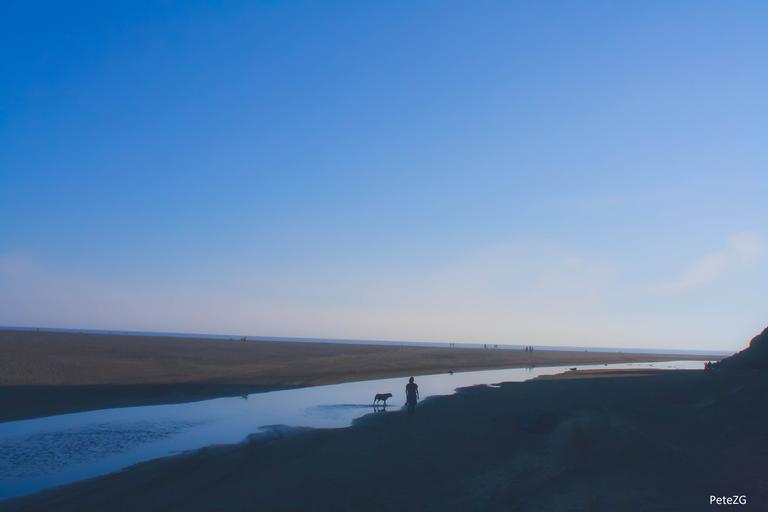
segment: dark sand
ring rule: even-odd
[[[766,461],[768,457],[768,381],[764,375],[706,373],[702,371],[674,371],[640,376],[625,373],[588,378],[569,373],[563,378],[504,384],[499,388],[473,387],[452,396],[432,399],[420,405],[413,419],[398,411],[368,415],[347,429],[274,432],[239,445],[212,447],[178,457],[143,464],[115,474],[0,504],[1,509],[11,511],[212,511],[474,511],[698,511],[725,508],[709,506],[709,495],[746,494],[749,505],[725,507],[741,510],[763,510],[768,496]]]
[[[273,389],[389,377],[467,370],[522,367],[533,365],[581,365],[589,363],[605,363],[691,359],[687,356],[587,352],[492,350],[252,341],[246,342],[207,339],[14,331],[0,331],[0,421],[111,407],[190,401],[222,396],[234,396]]]

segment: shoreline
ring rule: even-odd
[[[0,423],[115,408],[134,407],[188,403],[223,398],[240,397],[252,394],[353,382],[362,382],[387,378],[401,378],[405,381],[410,374],[376,376],[360,379],[353,379],[340,376],[336,381],[290,385],[259,386],[195,383],[128,385],[94,385],[72,386],[61,385],[45,386],[0,386],[0,404],[4,404],[5,410],[0,412]],[[515,366],[461,369],[455,373],[527,368],[519,365]],[[536,379],[576,378],[567,376],[568,372],[554,375],[537,377]],[[560,363],[535,365],[539,368],[564,366]],[[417,378],[422,376],[443,373],[436,373],[412,374]],[[588,378],[599,378],[599,375],[589,375]],[[639,370],[646,374],[649,370]],[[661,361],[643,361],[644,362],[665,362]],[[673,370],[657,370],[663,372]]]
[[[557,351],[543,350],[530,353],[510,350],[416,347],[397,347],[368,345],[293,343],[260,341],[244,343],[209,339],[161,338],[73,333],[41,333],[21,331],[0,331],[0,421],[10,421],[106,408],[179,403],[301,387],[402,376],[540,366],[557,366],[686,360],[718,360],[715,356]]]
[[[332,422],[333,425],[326,424],[316,425],[311,422],[307,423],[300,417],[277,417],[265,422],[256,416],[246,418],[246,423],[237,436],[228,436],[224,439],[217,437],[215,430],[195,436],[201,439],[205,439],[205,443],[183,446],[177,445],[174,454],[188,453],[201,449],[207,449],[219,445],[237,445],[250,439],[255,442],[267,436],[283,435],[288,432],[304,431],[321,428],[348,428],[372,411],[376,413],[376,408],[368,404],[361,405],[354,401],[360,399],[364,402],[363,396],[370,397],[374,388],[362,381],[355,381],[351,386],[347,385],[344,394],[350,390],[362,387],[367,389],[363,395],[358,394],[354,399],[345,394],[349,402],[354,403],[353,407],[363,407],[342,422]],[[585,367],[583,371],[571,372],[565,367],[552,367],[549,371],[558,373],[532,376],[542,371],[547,372],[543,367],[535,371],[533,375],[528,371],[519,369],[515,370],[492,370],[476,372],[458,372],[453,377],[443,374],[435,374],[426,378],[417,378],[428,395],[422,397],[422,404],[429,403],[433,398],[461,393],[464,388],[494,386],[501,382],[524,382],[518,379],[534,380],[538,378],[554,377],[576,373],[589,373],[596,370]],[[171,455],[166,452],[158,452],[153,455],[91,473],[87,477],[83,474],[76,480],[61,479],[49,482],[47,486],[28,488],[29,492],[18,495],[13,494],[13,487],[0,485],[0,500],[30,495],[41,491],[68,484],[121,471],[135,465],[160,459]],[[647,364],[636,363],[644,367],[633,366],[629,369],[598,366],[598,371],[634,375],[647,369]],[[151,412],[134,411],[115,409],[114,413],[122,415],[122,421],[130,423],[133,419],[144,418],[149,421],[144,415],[152,416]],[[332,385],[330,390],[317,390],[307,392],[323,400],[334,396],[336,386]],[[316,407],[344,407],[350,405],[342,399],[343,404],[305,404],[298,409],[307,411]],[[691,365],[667,365],[663,363],[651,363],[651,367],[658,365],[667,368],[685,368]],[[400,404],[390,404],[388,409],[381,412],[391,412],[400,409]],[[200,407],[206,408],[205,404],[198,402],[189,405],[193,408]],[[67,421],[65,418],[51,417],[42,420]],[[33,460],[41,453],[28,452],[28,456]],[[385,379],[384,383],[393,380],[405,382],[406,379],[397,378],[393,379]],[[236,423],[243,423],[233,415],[229,419]],[[26,428],[16,425],[17,432],[23,432]],[[254,412],[262,409],[258,406],[249,408]],[[107,417],[102,416],[102,421],[113,422]],[[0,430],[10,425],[0,423]],[[65,438],[62,448],[66,449],[67,442]],[[375,380],[377,389],[381,380]],[[10,453],[16,453],[16,448],[12,448]],[[260,398],[248,397],[259,402]],[[35,429],[37,425],[33,424],[29,428]],[[194,421],[191,417],[186,416],[187,420]],[[0,467],[4,462],[0,456]],[[100,414],[108,411],[95,411]],[[242,400],[235,400],[240,405]],[[116,426],[120,430],[119,422]],[[302,391],[310,389],[305,387]],[[27,485],[20,482],[23,487]],[[52,432],[52,436],[58,435]],[[55,446],[50,447],[55,450]]]
[[[102,329],[84,329],[53,327],[6,326],[0,325],[0,332],[15,332],[119,336],[165,338],[178,338],[223,341],[238,341],[245,337],[249,343],[264,341],[271,342],[343,345],[363,345],[393,347],[450,348],[480,349],[480,342],[422,341],[411,340],[302,337],[250,335],[245,336],[229,334],[202,333],[162,331],[145,331]],[[534,349],[564,352],[577,352],[588,351],[602,353],[619,353],[665,355],[665,354],[686,355],[696,357],[727,357],[734,354],[730,351],[716,350],[697,351],[666,349],[662,351],[633,347],[616,348],[593,346],[566,346],[533,344]],[[487,343],[495,348],[506,350],[518,350],[523,348],[524,344],[498,343]]]
[[[368,414],[354,421],[352,427],[335,429],[296,429],[276,427],[233,445],[213,446],[167,458],[146,462],[116,473],[1,502],[9,510],[155,510],[182,509],[191,512],[219,507],[228,510],[268,509],[303,510],[456,510],[477,509],[556,510],[568,505],[606,511],[643,503],[646,510],[701,510],[711,493],[747,493],[754,504],[768,497],[760,481],[765,453],[762,428],[768,412],[762,405],[768,384],[761,377],[739,374],[711,376],[703,371],[666,370],[650,374],[621,370],[609,377],[570,372],[524,382],[462,388],[454,395],[433,397],[420,405],[413,419],[398,411]],[[415,480],[392,477],[410,466],[420,476]],[[740,433],[725,443],[712,442],[729,432]],[[748,416],[741,411],[745,403],[756,404]],[[346,489],[343,496],[336,492],[340,484]],[[369,482],[386,482],[386,486],[371,486]]]

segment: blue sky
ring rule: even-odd
[[[768,284],[768,95],[768,9],[763,2],[266,2],[163,2],[3,2],[0,18],[0,324],[297,336],[721,349],[737,349],[768,322],[764,290]]]

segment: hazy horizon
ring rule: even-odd
[[[546,351],[571,350],[579,352],[585,349],[610,352],[623,351],[630,353],[653,353],[654,349],[648,349],[633,347],[603,347],[588,345],[562,345],[548,344],[530,345],[521,341],[505,343],[490,344],[467,340],[420,341],[414,340],[329,338],[290,337],[265,335],[257,333],[208,333],[196,332],[148,331],[49,327],[16,326],[0,325],[0,331],[59,333],[105,334],[120,336],[126,336],[210,339],[239,342],[244,338],[249,342],[269,341],[375,345],[420,346],[451,348],[520,349],[527,346]],[[675,346],[656,350],[660,353],[685,355],[690,354],[709,355],[732,355],[734,351],[675,349]]]
[[[768,7],[760,2],[611,5],[599,2],[530,4],[447,2],[407,3],[133,3],[4,4],[0,9],[0,247],[0,325],[264,335],[304,338],[379,339],[737,351],[768,324],[764,293],[768,283],[768,146],[764,143],[768,127],[768,36],[764,28]]]

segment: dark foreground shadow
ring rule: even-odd
[[[430,510],[451,511],[480,510],[688,511],[709,510],[709,495],[747,495],[749,503],[738,510],[759,510],[768,497],[764,479],[768,448],[764,427],[768,422],[768,380],[764,375],[708,374],[702,371],[679,371],[632,377],[533,381],[480,388],[426,401],[412,419],[405,414],[369,414],[351,428],[308,430],[295,434],[278,431],[241,445],[213,447],[178,457],[147,463],[119,473],[18,500],[0,503],[2,510],[46,511],[209,510],[278,510],[349,511]],[[406,471],[415,478],[391,478]]]

